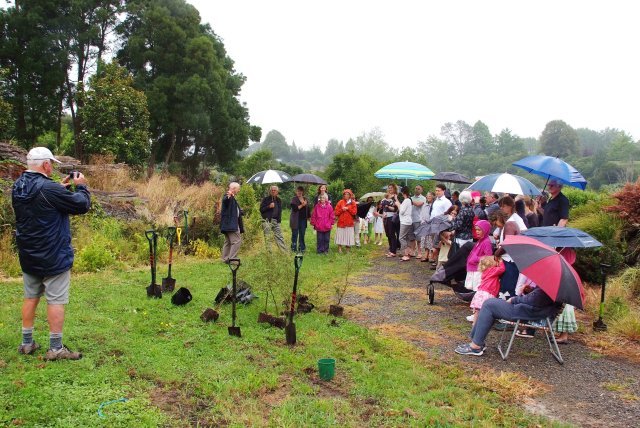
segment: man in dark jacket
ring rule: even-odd
[[[282,233],[281,228],[282,202],[278,195],[279,194],[279,190],[278,186],[274,185],[270,187],[270,195],[262,199],[260,207],[260,211],[261,215],[264,220],[263,224],[263,228],[268,248],[270,249],[269,235],[272,234],[277,245],[281,250],[286,252],[287,248]]]
[[[82,353],[70,351],[62,342],[65,307],[69,300],[70,272],[74,258],[71,242],[69,215],[84,214],[90,209],[90,195],[87,189],[87,181],[81,173],[75,172],[64,179],[60,185],[49,178],[53,170],[53,162],[59,162],[47,148],[35,147],[27,155],[27,169],[13,185],[12,194],[12,203],[16,218],[16,239],[23,276],[24,288],[24,300],[22,310],[22,343],[17,350],[22,354],[32,354],[40,347],[33,339],[34,318],[40,298],[44,295],[47,300],[47,315],[50,331],[50,346],[45,356],[45,360],[71,359],[76,360],[82,357]],[[75,185],[75,192],[68,190],[72,183]]]
[[[517,320],[539,320],[556,315],[559,311],[561,306],[553,301],[543,290],[538,287],[533,289],[529,294],[513,297],[506,301],[498,298],[493,298],[489,299],[484,302],[470,334],[472,342],[460,345],[455,350],[456,353],[464,355],[474,355],[479,356],[483,354],[485,346],[485,340],[496,319]]]
[[[229,260],[237,258],[241,243],[241,235],[244,231],[242,220],[242,212],[236,200],[236,196],[240,190],[240,184],[236,182],[229,183],[228,192],[223,197],[221,205],[221,222],[220,227],[221,231],[225,236],[225,240],[222,251],[222,258],[225,263],[229,263]]]

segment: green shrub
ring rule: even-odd
[[[190,241],[191,251],[189,252],[196,257],[202,259],[209,259],[216,260],[221,257],[221,252],[220,248],[216,246],[214,247],[210,246],[208,243],[201,239],[198,239]]]
[[[109,242],[103,237],[97,234],[92,242],[80,250],[77,254],[74,265],[76,270],[82,272],[95,272],[114,265],[116,261],[116,258],[114,254],[109,248]]]
[[[21,276],[21,268],[19,262],[17,251],[14,244],[13,235],[13,230],[7,227],[0,229],[0,277],[4,276],[9,277]]]
[[[603,244],[603,247],[595,249],[586,249],[577,251],[577,259],[574,266],[583,280],[591,282],[601,282],[601,277],[599,263],[606,263],[612,265],[611,272],[615,272],[623,266],[624,258],[624,243],[620,241],[620,233],[621,223],[619,219],[613,215],[599,211],[599,212],[587,214],[571,221],[570,226],[584,231],[595,237]]]
[[[601,192],[597,192],[589,190],[582,190],[568,186],[563,186],[562,192],[569,200],[570,205],[571,209],[584,205],[590,202],[600,202],[604,199],[608,199],[609,198],[607,194]]]
[[[251,216],[255,212],[259,212],[259,208],[257,196],[255,191],[252,185],[243,185],[240,191],[236,197],[238,203],[240,207],[243,211],[246,217]]]

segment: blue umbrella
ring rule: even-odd
[[[485,176],[475,182],[468,187],[469,190],[475,190],[524,195],[540,195],[541,193],[532,182],[522,177],[506,173],[498,173]]]
[[[396,162],[385,166],[374,173],[374,176],[378,178],[397,179],[410,179],[419,180],[428,179],[434,176],[434,172],[425,166],[417,163],[405,161],[406,162]]]
[[[512,165],[522,168],[529,172],[546,178],[547,182],[552,178],[556,179],[564,184],[578,188],[582,190],[586,188],[587,182],[585,178],[572,166],[561,159],[555,157],[543,155],[529,156],[512,163]]]
[[[589,234],[581,230],[568,227],[548,226],[546,227],[537,227],[529,229],[521,233],[537,240],[551,247],[574,248],[587,248],[600,247],[603,245]]]

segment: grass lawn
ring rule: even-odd
[[[147,299],[145,289],[150,280],[148,269],[136,268],[73,276],[65,328],[65,342],[72,349],[84,352],[82,361],[44,362],[44,348],[35,356],[21,356],[15,351],[20,341],[20,309],[23,289],[19,280],[0,283],[0,425],[51,426],[203,426],[215,425],[252,426],[527,426],[549,425],[547,421],[528,415],[512,404],[517,397],[508,402],[465,374],[456,364],[434,360],[400,340],[387,338],[344,319],[334,326],[326,312],[335,283],[344,283],[347,268],[354,274],[365,269],[373,269],[368,250],[357,250],[352,256],[307,254],[300,272],[301,293],[310,293],[320,310],[296,317],[298,344],[292,348],[285,345],[283,330],[256,323],[258,313],[263,310],[266,283],[274,284],[277,301],[290,291],[293,279],[293,256],[279,259],[261,253],[245,257],[238,277],[252,284],[261,298],[238,311],[243,338],[229,337],[230,306],[222,307],[219,321],[205,324],[198,318],[231,276],[228,267],[220,262],[179,258],[173,269],[178,285],[187,285],[195,299],[181,308],[172,305],[168,296],[159,300]],[[337,358],[336,377],[330,383],[318,380],[317,359],[325,357]],[[35,326],[35,337],[46,349],[49,337],[44,304],[40,305]],[[97,414],[101,403],[122,398],[129,399],[103,407],[104,418]],[[165,265],[159,266],[158,284],[166,273]],[[313,235],[308,231],[310,249],[316,248]]]

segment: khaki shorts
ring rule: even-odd
[[[45,295],[48,304],[58,304],[60,305],[69,303],[70,269],[64,272],[54,276],[44,277],[29,274],[23,272],[24,292],[24,297],[28,299],[39,298]]]

